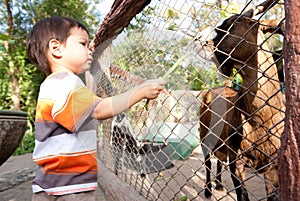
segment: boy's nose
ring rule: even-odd
[[[95,48],[94,49],[94,45],[91,41],[89,44],[89,49],[91,52],[92,54],[94,52]]]

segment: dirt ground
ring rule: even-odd
[[[199,160],[199,156],[195,155],[190,157],[185,161],[178,161],[174,162],[175,167],[164,171],[162,171],[164,177],[158,177],[157,174],[147,175],[150,182],[149,183],[151,193],[148,194],[154,199],[159,196],[160,200],[174,200],[175,195],[178,197],[187,196],[188,200],[203,201],[207,201],[210,199],[206,199],[204,195],[205,179],[205,168],[204,170],[203,165]],[[264,200],[265,195],[265,191],[264,180],[262,175],[256,175],[251,173],[249,169],[246,169],[246,178],[249,179],[245,182],[247,188],[250,200],[256,201],[257,200]],[[228,169],[223,169],[222,177],[223,181],[222,182],[225,189],[223,191],[219,191],[214,188],[215,184],[213,182],[212,194],[211,201],[219,200],[226,201],[235,201],[236,199],[235,189],[232,182],[231,178],[231,174]],[[215,174],[216,172],[216,164],[217,160],[213,160],[212,163],[213,167],[212,174]],[[212,175],[212,179],[215,177]]]
[[[117,179],[112,174],[110,178],[104,178],[105,182],[103,186],[108,187],[112,194],[119,194],[123,192],[137,192],[146,199],[135,198],[129,199],[123,198],[114,200],[129,200],[133,201],[148,200],[162,201],[181,200],[180,198],[185,197],[187,201],[193,200],[194,201],[213,201],[217,200],[228,201],[236,201],[236,196],[233,184],[231,178],[231,174],[226,166],[224,165],[222,176],[222,183],[225,189],[222,191],[215,190],[215,184],[213,183],[213,190],[211,199],[206,199],[204,195],[205,183],[206,178],[205,175],[205,170],[203,162],[204,160],[201,150],[195,150],[193,154],[185,160],[182,161],[178,160],[172,160],[174,167],[164,170],[159,171],[161,172],[148,173],[142,176],[136,172],[125,167],[119,170],[118,179],[120,180],[117,185],[112,182]],[[255,201],[259,200],[264,201],[266,200],[265,187],[263,175],[255,174],[248,168],[246,168],[246,186],[250,200]],[[127,184],[131,186],[125,190],[120,188],[114,188],[114,186],[119,185],[120,187],[120,183]],[[216,165],[217,159],[212,159],[212,174],[215,174],[216,172]],[[215,177],[212,175],[212,180]]]

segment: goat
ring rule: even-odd
[[[266,24],[276,25],[281,22],[278,20],[264,21],[262,26],[258,20],[251,19],[253,16],[264,12],[278,2],[278,0],[267,0],[252,10],[250,10],[241,15],[234,15],[228,18],[219,26],[215,30],[215,36],[212,41],[207,41],[197,49],[200,55],[207,59],[209,57],[215,63],[222,74],[229,76],[233,68],[237,69],[243,79],[243,83],[240,90],[234,94],[232,89],[227,87],[211,90],[207,93],[203,99],[200,111],[200,125],[199,129],[202,148],[205,158],[205,164],[207,173],[205,194],[206,198],[211,196],[211,183],[210,178],[211,164],[209,156],[212,152],[220,161],[225,161],[229,158],[229,165],[238,200],[245,201],[249,200],[247,191],[243,182],[245,179],[244,171],[246,159],[249,166],[264,174],[266,191],[269,201],[278,199],[277,189],[279,184],[276,165],[277,150],[280,146],[280,137],[283,131],[283,123],[285,106],[284,105],[277,70],[271,52],[267,46],[263,33],[264,28]],[[218,161],[218,172],[221,164]],[[218,124],[213,125],[214,121]],[[220,174],[217,174],[220,179]]]
[[[136,171],[141,177],[145,177],[147,173],[151,173],[159,171],[163,169],[168,169],[174,167],[173,163],[169,159],[169,153],[167,145],[165,143],[157,144],[159,143],[154,144],[153,142],[146,140],[138,140],[136,134],[131,126],[130,122],[125,113],[121,113],[113,118],[112,122],[111,137],[111,145],[113,153],[114,161],[114,174],[118,175],[121,165],[120,161],[123,157],[125,163],[124,163],[126,167]],[[122,155],[125,154],[125,156]]]
[[[235,173],[236,167],[236,160],[238,153],[239,146],[242,140],[242,119],[240,118],[241,114],[240,110],[235,109],[239,105],[238,92],[229,87],[220,87],[211,89],[204,95],[200,109],[200,125],[199,129],[202,148],[205,159],[206,179],[205,197],[211,197],[211,182],[210,175],[211,167],[210,154],[213,153],[218,159],[217,166],[216,189],[220,190],[223,189],[221,178],[221,173],[222,165],[220,161],[227,161],[229,155],[230,167],[230,171]],[[238,197],[238,200],[243,200],[239,198],[243,196],[247,197],[247,194],[243,195],[245,191],[243,186],[240,186],[240,182],[238,179],[245,175],[236,176],[236,174],[232,174],[232,178]],[[230,119],[230,122],[225,121]]]
[[[140,173],[141,177],[144,177],[146,173],[148,173],[161,170],[161,169],[172,168],[173,164],[169,161],[167,161],[166,153],[165,153],[167,149],[166,144],[152,144],[154,143],[147,140],[142,140],[137,138],[137,135],[131,125],[131,123],[126,114],[127,113],[122,113],[113,117],[111,127],[111,135],[110,144],[113,152],[114,164],[114,172],[117,176],[121,167],[121,159],[123,158],[126,164],[129,168],[133,168],[135,171]],[[130,83],[139,84],[145,81],[139,77],[119,68],[119,67],[115,65],[111,65],[109,69],[111,77],[120,79],[125,80]],[[153,106],[153,102],[156,100],[150,100],[149,106]],[[149,163],[151,163],[151,167],[144,167]],[[123,153],[127,156],[124,158]]]
[[[124,152],[128,154],[134,154],[139,157],[132,159],[133,161],[132,162],[141,160],[140,155],[146,154],[151,152],[152,154],[155,150],[155,146],[146,142],[140,142],[137,140],[137,136],[132,127],[130,122],[125,113],[121,113],[113,118],[111,128],[111,145],[114,155],[113,153],[114,161],[114,172],[117,176],[121,166],[120,161]],[[140,172],[142,177],[146,174],[144,172]],[[142,171],[140,168],[138,171]],[[130,163],[130,161],[127,162]],[[156,148],[157,149],[158,145]]]

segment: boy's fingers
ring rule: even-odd
[[[166,83],[166,81],[162,78],[161,77],[159,78],[158,79],[160,85],[165,85]]]
[[[163,91],[162,89],[160,93],[167,94],[169,93],[169,91],[165,89],[163,89]]]

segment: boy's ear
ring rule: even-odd
[[[52,55],[56,57],[61,57],[62,55],[62,50],[61,52],[62,44],[56,39],[51,39],[49,42],[49,50]]]

